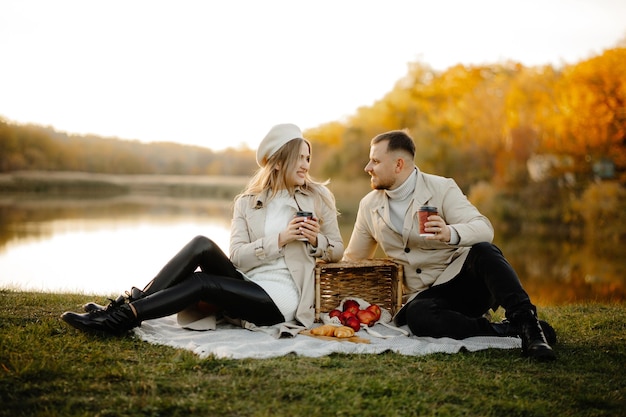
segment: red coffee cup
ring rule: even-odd
[[[423,206],[418,209],[419,224],[420,236],[434,236],[434,233],[427,233],[425,230],[425,224],[428,220],[428,217],[432,215],[437,215],[438,211],[437,207],[429,206]]]

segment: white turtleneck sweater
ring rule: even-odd
[[[290,321],[294,319],[299,299],[299,291],[289,271],[285,262],[284,257],[280,257],[269,262],[259,266],[247,272],[245,275],[249,280],[254,282],[263,288],[273,300],[283,315],[286,321]],[[292,198],[287,191],[281,191],[272,199],[268,202],[267,206],[265,224],[265,235],[278,234],[285,229],[289,221],[293,218],[294,214],[293,208],[289,203]]]
[[[384,190],[389,199],[390,219],[395,231],[402,234],[405,216],[411,204],[412,199],[411,198],[414,192],[416,183],[417,170],[414,169],[412,173],[398,188],[391,190]]]

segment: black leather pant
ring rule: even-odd
[[[473,336],[496,335],[489,321],[482,316],[491,308],[503,307],[508,318],[517,311],[536,309],[531,303],[528,295],[523,288],[517,275],[498,247],[490,243],[478,243],[472,247],[464,264],[458,275],[446,283],[434,286],[420,293],[404,307],[405,315],[397,320],[399,324],[407,323],[414,334],[419,336],[442,337],[461,339]]]
[[[221,249],[211,240],[203,236],[197,236],[178,252],[143,290],[146,296],[131,303],[135,309],[140,320],[147,320],[167,316],[178,312],[201,301],[214,305],[224,310],[229,317],[247,320],[258,325],[273,325],[284,321],[283,315],[269,296],[259,285],[244,279]],[[200,271],[196,271],[199,266]]]

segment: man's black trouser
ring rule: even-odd
[[[489,321],[483,315],[491,308],[501,306],[505,309],[507,317],[511,317],[515,312],[529,309],[536,311],[536,307],[531,304],[529,296],[523,288],[517,275],[498,247],[490,243],[485,242],[474,245],[471,249],[459,274],[444,284],[433,286],[420,293],[403,308],[404,312],[397,319],[398,324],[407,324],[413,333],[418,336],[443,337],[461,339],[473,336],[496,335]]]

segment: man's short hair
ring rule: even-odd
[[[388,141],[387,150],[388,152],[397,150],[401,150],[406,152],[410,154],[413,159],[415,156],[415,145],[413,140],[405,131],[401,130],[395,130],[380,134],[372,139],[371,144],[376,144],[384,141]]]

